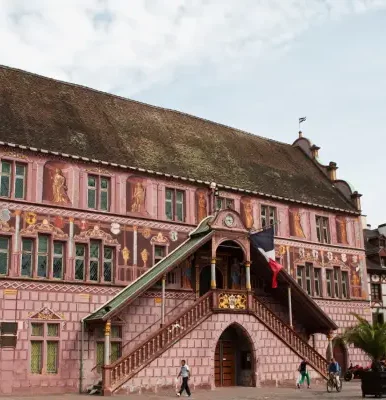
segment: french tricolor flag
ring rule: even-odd
[[[277,288],[277,276],[283,266],[275,261],[274,236],[274,230],[272,226],[271,227],[259,232],[250,235],[250,240],[253,246],[264,256],[268,263],[273,273],[272,288]]]

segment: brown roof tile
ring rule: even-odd
[[[197,179],[214,181],[221,184],[317,204],[354,211],[354,206],[340,194],[314,164],[299,148],[257,136],[219,124],[175,111],[159,108],[80,86],[61,82],[22,71],[0,66],[0,141],[13,143],[55,151]]]

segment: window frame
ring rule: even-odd
[[[159,262],[166,257],[168,252],[167,251],[167,247],[166,245],[158,244],[154,244],[153,247],[153,266],[157,263]],[[162,257],[158,256],[157,257],[156,250],[158,248],[162,249],[163,253],[163,255]]]
[[[165,220],[172,221],[182,223],[186,223],[186,191],[178,188],[166,187],[165,190],[164,202]],[[182,204],[182,220],[178,219],[177,214],[177,208],[178,204]],[[167,206],[168,203],[171,203],[171,218],[168,217]],[[182,202],[178,203],[177,195],[178,193],[182,194]],[[168,192],[171,192],[172,195],[170,201],[168,198]]]
[[[87,209],[100,211],[103,212],[110,212],[111,206],[111,178],[108,176],[95,174],[87,174],[87,196],[86,201],[87,205]],[[94,191],[95,195],[95,207],[90,207],[89,200],[89,195],[90,191]],[[106,193],[107,206],[106,209],[102,207],[101,201],[102,197],[102,193]],[[95,187],[89,185],[89,179],[91,178],[95,179]],[[102,184],[103,180],[107,182],[107,188],[102,188]]]
[[[117,250],[115,245],[107,244],[102,240],[98,239],[90,239],[90,241],[74,241],[74,262],[72,272],[73,280],[77,282],[84,282],[96,284],[114,284],[115,280],[115,276],[117,269]],[[105,249],[107,248],[111,249],[112,258],[106,262],[111,262],[111,281],[105,280]],[[76,279],[77,263],[78,260],[83,261],[83,279]],[[91,279],[90,266],[92,262],[97,262],[97,279]],[[91,257],[91,245],[98,245],[98,257]],[[77,256],[76,250],[78,246],[82,246],[84,250],[83,256]]]
[[[321,243],[330,244],[331,242],[330,217],[321,215],[315,215],[316,230],[316,234],[318,242]]]
[[[5,254],[6,259],[5,272],[6,273],[1,273],[1,269],[0,272],[0,276],[7,276],[9,275],[10,265],[10,258],[12,246],[12,236],[8,235],[2,235],[4,234],[0,235],[0,239],[4,239],[7,240],[7,246],[6,250],[4,247],[4,249],[0,247],[0,254]]]
[[[277,233],[277,207],[265,204],[261,204],[260,209],[260,221],[261,227],[262,229],[267,228],[272,226],[274,231],[274,235],[278,234]],[[271,212],[273,212],[273,217],[271,216]],[[268,220],[268,225],[267,223]]]
[[[0,198],[6,198],[20,200],[26,200],[27,188],[28,163],[10,159],[6,158],[0,158],[0,189],[1,187],[1,183],[3,176],[8,176],[9,182],[8,195],[1,195],[1,188],[0,191]],[[16,197],[16,181],[22,177],[17,174],[17,166],[23,166],[24,170],[23,183],[23,197]],[[10,164],[10,172],[8,175],[3,174],[3,163],[7,163]]]
[[[56,320],[50,320],[46,321],[38,320],[34,319],[30,321],[28,332],[29,332],[29,366],[28,370],[30,374],[35,375],[52,375],[59,376],[61,369],[61,363],[62,359],[61,354],[61,324]],[[32,372],[32,343],[37,342],[41,344],[40,365],[40,372]],[[56,358],[56,372],[49,372],[48,369],[48,343],[56,343],[57,347]],[[33,331],[34,325],[42,326],[42,335],[33,335]],[[49,326],[53,325],[57,326],[57,335],[49,335]]]
[[[313,275],[314,285],[313,283],[314,295],[316,297],[323,297],[322,282],[322,268],[320,267],[313,267]],[[318,290],[316,290],[316,283],[318,283]]]
[[[225,210],[230,209],[235,210],[235,202],[233,198],[226,197],[216,196],[216,211]],[[220,202],[220,206],[219,208],[219,204]]]
[[[382,287],[381,283],[371,283],[370,285],[371,301],[374,302],[382,302]],[[374,294],[373,288],[375,288],[375,287],[379,288],[379,297],[375,298],[374,297],[373,292]]]

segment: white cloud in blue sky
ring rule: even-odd
[[[321,148],[320,155],[326,163],[332,160],[338,162],[340,179],[348,179],[363,195],[364,211],[373,224],[386,222],[384,200],[386,193],[383,183],[384,148],[386,144],[383,122],[386,105],[386,0],[128,0],[0,0],[0,63],[59,79],[81,84],[170,108],[174,108],[275,139],[291,143],[297,136],[297,117],[307,115],[303,129],[306,135]]]

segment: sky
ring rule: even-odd
[[[362,195],[363,212],[373,227],[386,222],[384,157],[386,144],[384,124],[386,105],[386,0],[0,0],[0,64],[23,69],[50,77],[83,85],[159,106],[178,110],[286,143],[292,143],[298,136],[298,118],[306,116],[308,120],[302,124],[303,135],[322,148],[319,152],[321,161],[327,165],[331,160],[338,164],[338,178],[346,180]]]

